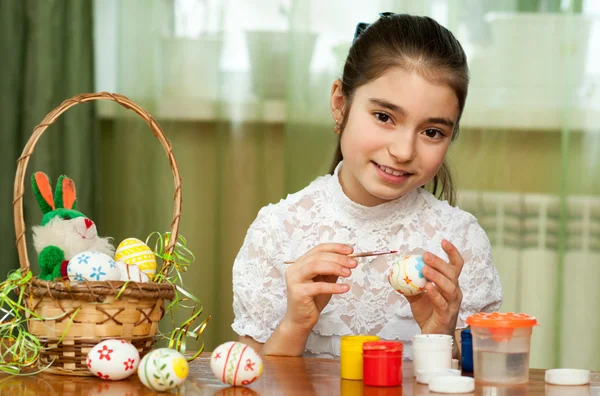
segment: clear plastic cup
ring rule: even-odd
[[[521,384],[529,381],[530,342],[533,327],[538,325],[536,318],[526,314],[500,313],[480,313],[470,316],[466,322],[471,328],[473,349],[474,378],[476,382],[494,384]]]

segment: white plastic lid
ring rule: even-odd
[[[562,368],[563,369],[554,369],[546,370],[545,375],[545,382],[555,385],[584,385],[590,383],[590,371],[587,370]]]
[[[466,393],[473,392],[475,388],[475,383],[474,379],[470,377],[454,376],[441,376],[432,378],[429,384],[429,391],[439,393],[453,394]]]
[[[460,376],[462,371],[455,369],[445,369],[439,368],[441,369],[418,369],[416,378],[419,383],[425,384],[429,384],[432,378],[443,376]]]
[[[448,344],[452,345],[453,341],[453,337],[451,335],[441,334],[418,334],[414,336],[413,343],[429,343]]]

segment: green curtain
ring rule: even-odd
[[[0,165],[2,169],[0,180],[0,224],[1,232],[0,249],[5,253],[0,265],[0,273],[5,274],[19,265],[15,247],[14,222],[12,204],[16,162],[36,125],[40,124],[44,117],[64,100],[78,94],[93,91],[94,71],[93,67],[92,0],[36,0],[18,1],[9,0],[0,2],[0,50],[2,54],[3,74],[0,80],[0,133],[2,137],[0,148]],[[60,174],[67,174],[75,180],[81,210],[94,220],[100,193],[96,185],[99,170],[97,166],[99,138],[94,106],[89,105],[78,105],[68,111],[51,126],[41,138],[29,163],[27,177],[34,171],[44,171],[55,182]],[[25,222],[28,230],[41,221],[41,213],[33,196],[27,178],[24,202]],[[37,274],[38,269],[30,232],[27,236],[30,260]]]
[[[502,311],[521,311],[537,316],[540,322],[532,337],[532,367],[570,366],[600,370],[600,342],[595,335],[600,327],[600,306],[596,284],[600,281],[600,161],[600,136],[596,122],[600,103],[597,87],[600,43],[591,33],[599,18],[585,2],[538,2],[533,6],[517,1],[439,0],[319,1],[231,0],[225,4],[210,0],[180,1],[131,1],[114,3],[114,34],[104,25],[95,42],[114,42],[114,56],[100,59],[104,69],[116,68],[114,84],[100,82],[96,90],[114,89],[146,108],[159,122],[172,142],[183,180],[184,203],[181,230],[198,259],[183,280],[203,302],[205,314],[213,317],[203,337],[208,350],[236,337],[230,327],[232,320],[231,267],[244,236],[260,208],[300,189],[328,170],[336,142],[329,113],[329,94],[333,80],[339,77],[357,22],[372,22],[381,11],[404,12],[432,16],[455,33],[467,52],[471,70],[471,84],[459,139],[449,151],[459,190],[459,206],[474,214],[489,234],[506,295]],[[168,229],[173,204],[169,164],[161,148],[144,123],[122,110],[102,109],[102,185],[106,191],[99,214],[106,227],[102,231],[118,240],[129,237],[145,238],[150,232]]]

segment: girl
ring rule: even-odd
[[[458,126],[467,96],[468,68],[465,53],[453,34],[430,18],[382,13],[381,18],[366,28],[361,23],[345,64],[342,79],[333,83],[330,100],[335,132],[340,139],[331,174],[318,178],[305,188],[274,205],[262,208],[250,228],[233,266],[234,320],[232,327],[244,342],[263,354],[297,356],[340,356],[340,336],[356,334],[379,335],[382,339],[403,341],[405,357],[412,358],[411,339],[418,333],[450,334],[456,336],[465,325],[465,319],[471,314],[498,310],[502,301],[502,290],[498,274],[493,264],[489,239],[473,216],[453,206],[455,193],[445,157],[450,144],[458,135]],[[402,254],[423,254],[426,265],[421,272],[428,281],[425,293],[410,297],[401,296],[391,288],[386,275],[397,254],[357,259],[347,258],[351,252],[397,250]],[[430,184],[433,194],[423,188]],[[291,266],[283,263],[288,260],[295,260]]]

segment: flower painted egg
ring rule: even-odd
[[[145,243],[138,239],[134,238],[127,238],[120,243],[117,248],[115,254],[115,260],[124,262],[129,265],[136,264],[151,280],[156,272],[157,265],[154,253]]]
[[[182,384],[187,379],[189,368],[188,363],[182,354],[173,349],[167,348],[159,348],[148,353],[141,361],[138,370],[138,377],[143,384],[154,391],[163,391],[172,389]]]
[[[121,272],[113,258],[103,253],[92,251],[85,251],[74,256],[69,262],[67,266],[67,275],[71,281],[82,281],[86,280],[91,281],[98,281],[119,280],[121,277]]]
[[[259,355],[249,346],[240,342],[227,342],[217,347],[212,353],[210,361],[212,370],[214,374],[221,382],[235,386],[243,386],[251,384],[261,376],[263,371],[263,362]]]
[[[115,380],[120,380],[128,377],[134,373],[138,367],[140,360],[139,353],[135,347],[130,343],[124,340],[116,339],[109,339],[96,344],[88,353],[86,363],[89,370],[95,375],[102,379]]]
[[[392,287],[398,292],[406,296],[410,296],[419,294],[425,290],[425,286],[427,282],[422,273],[422,269],[425,265],[422,256],[418,255],[406,255],[398,261],[394,263],[388,276],[388,280]]]
[[[148,275],[141,271],[137,265],[128,265],[121,261],[116,261],[117,265],[120,270],[121,274],[120,280],[123,281],[146,282],[150,282]]]

